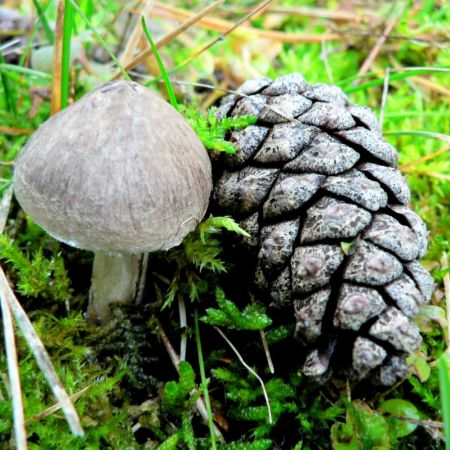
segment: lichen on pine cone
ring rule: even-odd
[[[231,214],[251,236],[240,243],[253,258],[254,267],[253,288],[259,297],[265,297],[274,305],[290,309],[296,324],[296,335],[308,351],[302,370],[304,374],[320,378],[336,371],[358,380],[366,379],[389,387],[407,374],[406,357],[420,347],[422,340],[419,330],[412,320],[432,295],[434,281],[418,261],[427,250],[427,229],[421,218],[408,208],[410,193],[406,180],[396,168],[398,155],[394,147],[384,141],[376,117],[369,108],[352,104],[339,87],[322,84],[309,85],[300,74],[293,73],[274,80],[264,77],[245,82],[236,92],[223,98],[217,112],[218,117],[249,115],[258,117],[256,123],[231,134],[230,140],[236,144],[236,154],[222,156],[215,161],[216,178],[213,203],[215,214]]]

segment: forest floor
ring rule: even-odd
[[[431,449],[450,448],[450,412],[441,406],[450,403],[450,384],[446,356],[450,340],[446,306],[450,299],[450,72],[450,5],[444,0],[398,1],[297,1],[293,0],[221,2],[174,0],[169,2],[104,0],[96,1],[7,0],[0,3],[0,212],[0,259],[7,278],[46,347],[61,382],[72,398],[84,429],[84,438],[73,435],[46,382],[21,331],[16,334],[28,447],[32,449],[170,449],[181,448],[260,449]],[[421,348],[409,358],[410,375],[390,389],[354,393],[352,384],[316,386],[300,373],[302,360],[295,360],[295,342],[289,317],[284,322],[266,306],[241,297],[227,299],[226,259],[221,250],[234,222],[210,217],[176,249],[150,257],[146,292],[141,307],[117,308],[112,321],[103,328],[88,324],[86,317],[93,253],[71,248],[52,239],[22,211],[11,193],[14,161],[34,130],[54,113],[126,69],[131,78],[169,97],[154,56],[135,57],[150,47],[141,24],[141,14],[147,18],[148,30],[156,43],[182,110],[210,150],[229,150],[223,138],[235,123],[215,123],[211,109],[226,91],[236,89],[243,81],[260,76],[276,77],[298,71],[311,83],[337,84],[354,103],[371,107],[377,114],[386,140],[399,151],[399,169],[406,175],[412,194],[410,206],[426,221],[430,234],[428,252],[421,262],[432,274],[436,283],[433,298],[416,319],[424,338]],[[8,365],[2,339],[0,346],[0,449],[16,447]],[[186,344],[186,360],[175,369],[173,362]],[[207,424],[198,412],[198,402],[206,404]],[[62,44],[61,59],[53,61],[53,48]],[[266,355],[271,354],[276,372],[269,371]],[[200,20],[197,14],[208,6],[211,11]],[[57,7],[66,6],[65,22]],[[273,418],[269,423],[266,393]],[[261,379],[245,368],[248,362]],[[235,343],[239,356],[228,344]],[[7,331],[4,311],[3,328]]]

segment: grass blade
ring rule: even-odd
[[[16,103],[14,98],[13,91],[10,84],[10,80],[5,76],[4,72],[0,70],[0,75],[1,81],[3,88],[5,100],[6,105],[8,112],[15,116],[17,113],[16,107]],[[4,59],[2,54],[0,51],[0,67],[4,65]]]
[[[195,333],[199,366],[202,384],[204,385],[204,395],[205,403],[208,415],[208,419],[210,431],[211,441],[211,448],[215,450],[216,448],[216,436],[214,427],[212,411],[209,396],[208,388],[206,384],[206,379],[204,363],[201,343],[199,327],[198,314],[197,309],[195,309],[194,313],[195,329]]]
[[[95,11],[94,5],[92,0],[81,0],[80,3],[80,8],[88,19],[91,19]],[[74,20],[74,26],[76,26],[77,30],[80,31],[85,30],[86,26],[84,22],[81,18],[82,17],[77,16]]]
[[[441,396],[442,409],[442,413],[444,425],[446,448],[446,450],[450,450],[450,379],[449,372],[450,368],[449,359],[448,355],[445,353],[440,356],[439,362],[439,377]]]
[[[16,73],[26,75],[28,75],[47,80],[49,80],[52,78],[51,75],[43,72],[15,65],[14,64],[0,63],[0,74]]]
[[[67,107],[68,103],[70,87],[70,54],[73,16],[72,7],[70,0],[65,0],[63,26],[63,33],[61,69],[61,109]]]
[[[175,109],[179,111],[179,106],[175,95],[173,87],[170,81],[169,77],[159,53],[157,48],[151,36],[145,21],[145,17],[143,15],[141,18],[141,22],[144,33],[152,49],[154,55],[156,59],[164,81],[168,94],[170,102]]]
[[[391,74],[407,73],[414,72],[414,75],[421,75],[439,72],[447,73],[450,72],[450,66],[429,67],[425,66],[414,66],[410,67],[391,68],[390,70]],[[379,70],[360,75],[356,75],[348,77],[336,82],[336,85],[340,86],[344,89],[345,86],[351,87],[351,86],[355,81],[364,79],[368,79],[376,77],[384,79],[384,70]]]
[[[411,77],[425,74],[429,74],[431,72],[445,72],[443,73],[449,72],[450,66],[441,66],[443,67],[427,68],[422,68],[407,70],[403,70],[400,72],[395,73],[395,69],[391,70],[390,81],[402,80]],[[361,84],[356,86],[350,86],[346,87],[341,85],[357,80],[359,77],[353,77],[337,84],[342,86],[343,90],[348,94],[359,91],[364,90],[371,87],[383,85],[384,81],[384,74],[379,78],[375,79]],[[367,74],[367,76],[374,75],[376,74]]]

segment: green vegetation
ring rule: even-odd
[[[421,350],[410,358],[411,375],[389,391],[369,391],[332,383],[317,387],[300,374],[291,318],[250,297],[243,286],[233,285],[234,266],[227,263],[228,236],[244,233],[230,217],[208,217],[176,249],[150,257],[146,296],[140,308],[118,308],[112,322],[103,330],[86,323],[84,315],[87,305],[92,255],[57,243],[30,220],[13,200],[4,234],[0,236],[0,262],[46,347],[68,394],[81,393],[75,404],[86,432],[84,439],[72,436],[61,411],[46,411],[55,401],[22,336],[17,339],[29,449],[81,449],[141,449],[212,448],[211,434],[215,425],[224,437],[215,436],[217,449],[369,449],[444,448],[450,448],[450,388],[448,356],[449,336],[446,303],[450,298],[443,286],[450,274],[447,261],[450,250],[450,64],[449,38],[450,6],[444,1],[371,2],[375,6],[344,10],[341,2],[280,0],[271,6],[275,11],[262,13],[194,58],[190,58],[258,4],[254,1],[227,2],[206,18],[216,17],[228,22],[203,21],[159,49],[162,65],[171,78],[171,96],[210,152],[233,152],[233,145],[225,140],[230,131],[254,123],[252,117],[217,120],[212,109],[220,95],[256,75],[278,76],[294,71],[302,73],[308,81],[338,84],[349,94],[352,102],[369,106],[382,116],[385,138],[400,151],[400,167],[406,175],[412,191],[411,206],[426,222],[430,231],[430,248],[423,262],[436,280],[435,295],[416,320],[425,338]],[[143,32],[139,12],[145,9],[144,3],[109,0],[62,1],[70,15],[63,20],[62,34],[52,31],[57,18],[57,1],[5,2],[28,20],[0,34],[2,53],[0,61],[0,194],[5,195],[12,182],[14,160],[31,133],[51,115],[52,72],[42,72],[45,61],[37,67],[29,66],[37,47],[62,42],[60,95],[63,107],[124,70],[131,59],[122,59],[134,27]],[[148,46],[147,39],[157,41],[181,20],[176,11],[159,3],[148,14],[147,24],[132,57]],[[12,414],[3,339],[0,343],[0,448],[12,448]],[[127,75],[164,93],[164,84],[153,81],[161,72],[153,58],[147,58]],[[245,367],[213,327],[219,327],[234,344],[245,362],[262,378],[272,414],[272,424],[261,384]],[[364,74],[357,74],[389,22],[395,25]],[[183,341],[187,346],[186,359],[174,370],[160,329],[178,353]],[[197,0],[173,0],[169,5],[194,13],[206,4]],[[197,399],[206,402],[205,389],[209,392],[209,424],[198,414]],[[20,37],[20,55],[14,55],[6,40]],[[275,369],[271,374],[265,340]],[[184,309],[187,323],[180,321]]]

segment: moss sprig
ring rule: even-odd
[[[224,139],[230,131],[246,127],[255,123],[257,119],[251,116],[240,116],[220,119],[216,117],[215,108],[211,108],[205,113],[201,112],[197,105],[181,105],[180,112],[184,115],[203,143],[206,149],[219,152],[232,153],[236,151],[234,144]]]

